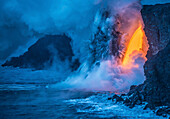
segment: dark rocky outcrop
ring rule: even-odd
[[[142,16],[145,26],[144,30],[148,40],[149,46],[150,46],[147,55],[148,58],[152,56],[153,55],[157,54],[157,52],[165,48],[165,47],[168,43],[170,36],[170,3],[166,3],[168,4],[149,5],[144,5],[142,10],[141,11]]]
[[[156,106],[165,105],[170,106],[170,83],[169,79],[170,75],[170,43],[168,43],[167,47],[163,50],[161,51],[156,55],[152,57],[145,63],[144,68],[146,79],[146,80],[144,83],[143,89],[142,91],[144,92],[145,100],[151,104]]]
[[[116,102],[120,102],[124,101],[123,98],[117,95],[114,95],[112,98],[112,100],[115,100]]]
[[[166,113],[167,114],[169,114],[170,116],[170,108],[168,107],[162,107],[160,108],[156,111],[156,113],[157,115],[167,117]]]
[[[147,103],[144,107],[144,110],[149,108],[155,111],[157,115],[166,117],[170,112],[170,83],[169,79],[170,75],[170,44],[169,40],[170,34],[170,4],[164,4],[162,5],[157,5],[151,6],[153,5],[144,6],[141,12],[142,12],[142,16],[144,21],[145,27],[145,32],[148,39],[149,45],[150,45],[147,57],[148,59],[145,64],[144,66],[144,70],[146,78],[145,82],[144,83],[137,86],[136,85],[132,85],[129,92],[126,94],[124,99],[123,104],[132,108],[136,105],[139,105]],[[113,99],[115,97],[118,98],[118,96],[114,96]]]
[[[169,79],[170,75],[170,44],[169,42],[165,49],[159,51],[157,55],[153,56],[146,62],[144,66],[144,70],[146,78],[145,82],[137,87],[133,86],[127,95],[130,97],[130,102],[128,102],[128,106],[133,107],[136,105],[141,104],[143,103],[141,102],[148,102],[148,104],[143,108],[145,109],[149,108],[152,109],[156,109],[157,107],[164,106],[170,107],[170,83]],[[164,111],[164,115],[169,114],[169,111]],[[163,113],[162,111],[159,113]],[[127,100],[125,103],[126,104]]]
[[[22,55],[18,57],[12,57],[11,60],[5,62],[2,66],[9,66],[25,68],[43,69],[47,66],[51,66],[53,63],[55,59],[54,57],[56,57],[62,62],[68,60],[69,64],[72,69],[73,70],[77,69],[79,65],[79,61],[77,60],[73,61],[72,57],[74,56],[70,43],[71,39],[65,35],[46,35],[45,37],[41,38],[33,45],[29,48],[27,52],[26,52]]]
[[[146,81],[142,84],[136,87],[132,85],[131,89],[128,94],[131,98],[132,103],[135,103],[136,99],[148,102],[148,106],[146,108],[148,107],[152,109],[153,109],[158,106],[164,106],[162,105],[170,106],[170,83],[169,79],[170,75],[170,45],[169,41],[170,31],[169,32],[170,24],[170,4],[163,4],[165,5],[144,6],[142,10],[142,15],[144,20],[146,36],[147,36],[150,47],[148,53],[149,53],[148,57],[149,57],[144,66],[144,70],[146,78]],[[158,53],[155,55],[153,54]]]

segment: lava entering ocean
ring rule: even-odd
[[[70,76],[63,82],[55,86],[61,89],[77,89],[94,91],[111,91],[115,93],[124,93],[129,90],[131,85],[138,85],[142,83],[145,79],[144,73],[143,66],[146,60],[146,56],[147,52],[149,46],[143,28],[144,26],[140,11],[140,6],[138,3],[132,4],[123,6],[121,9],[118,9],[118,16],[119,23],[115,22],[114,24],[113,20],[105,20],[113,23],[110,23],[115,25],[112,27],[109,23],[104,21],[104,26],[103,28],[96,26],[103,30],[103,35],[107,36],[110,42],[114,40],[117,44],[118,42],[120,48],[114,48],[114,45],[107,49],[108,51],[114,49],[115,52],[120,52],[121,56],[112,54],[107,57],[103,58],[99,55],[98,59],[94,61],[94,64],[90,65],[88,61],[96,58],[92,57],[86,59],[81,65],[79,69]],[[108,42],[101,38],[97,39],[93,39],[97,41],[95,42],[93,47],[97,47],[93,53],[97,54],[97,53],[102,55],[101,49],[109,44]],[[116,40],[112,37],[113,35],[111,31],[113,30],[112,28],[116,29],[116,31],[123,35],[121,35]],[[100,18],[98,16],[99,22],[103,20],[102,13]],[[106,44],[102,47],[100,40]],[[100,34],[94,34],[97,35],[100,37]],[[100,45],[96,45],[97,42]],[[109,18],[111,19],[114,15]],[[111,29],[109,32],[109,27]]]
[[[122,62],[123,66],[131,64],[133,61],[133,57],[131,56],[134,56],[140,53],[141,53],[143,58],[146,60],[146,57],[145,57],[147,53],[148,47],[147,39],[145,35],[145,33],[142,28],[142,25],[140,24],[136,31],[133,34],[127,46],[126,47],[126,51]]]
[[[129,89],[131,85],[137,85],[142,83],[145,79],[144,75],[143,66],[146,60],[146,56],[148,48],[148,45],[145,33],[142,28],[141,24],[133,34],[129,41],[128,45],[126,46],[126,50],[122,63],[118,63],[118,61],[116,57],[112,57],[111,59],[101,61],[99,66],[95,66],[91,71],[88,71],[88,66],[85,62],[82,66],[79,72],[77,72],[69,77],[68,77],[66,81],[63,82],[56,86],[57,87],[61,89],[78,89],[83,90],[104,91],[111,91],[118,94],[127,92]]]

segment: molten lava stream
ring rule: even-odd
[[[133,60],[131,59],[133,58],[129,56],[135,51],[142,51],[143,49],[143,45],[145,33],[144,32],[141,25],[140,25],[134,33],[130,40],[128,45],[127,48],[127,49],[124,56],[123,60],[123,64],[124,66],[130,64]]]

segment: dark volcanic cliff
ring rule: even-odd
[[[44,69],[47,65],[48,67],[52,65],[53,65],[53,60],[56,60],[55,57],[57,57],[57,60],[61,61],[61,62],[68,61],[70,66],[73,70],[77,68],[79,64],[78,61],[73,61],[72,58],[74,56],[70,43],[71,39],[69,38],[65,35],[48,35],[44,37],[39,39],[36,43],[29,48],[27,52],[26,52],[22,55],[18,57],[12,57],[10,61],[6,61],[2,66],[9,66],[25,68]]]
[[[151,57],[151,56],[156,54],[159,51],[165,48],[166,45],[168,44],[170,35],[170,3],[166,4],[150,5],[144,5],[142,11],[141,9],[142,16],[145,26],[144,30],[148,40],[149,46],[149,50],[147,54],[147,57]]]
[[[169,40],[170,34],[170,4],[163,4],[161,5],[153,5],[143,6],[143,7],[142,11],[141,11],[145,26],[145,31],[148,41],[149,45],[150,45],[147,57],[148,59],[145,64],[144,66],[144,70],[146,78],[146,79],[143,84],[136,86],[135,85],[131,86],[129,93],[126,95],[121,95],[120,97],[116,95],[108,99],[116,100],[116,102],[123,101],[123,103],[131,108],[132,108],[136,105],[139,105],[144,103],[142,102],[147,102],[148,104],[143,108],[145,109],[149,108],[155,110],[157,115],[167,116],[168,113],[170,116],[170,79],[169,81],[170,75],[170,44]],[[122,97],[125,96],[125,98]]]
[[[142,84],[138,86],[132,86],[131,89],[128,94],[130,98],[128,105],[132,107],[137,104],[141,104],[144,101],[148,102],[148,104],[144,109],[148,108],[155,109],[160,106],[168,106],[158,110],[157,113],[159,115],[163,115],[170,114],[170,80],[169,82],[170,74],[170,45],[169,41],[170,33],[170,4],[162,4],[164,5],[144,6],[142,10],[142,15],[144,20],[145,26],[145,31],[150,47],[148,53],[148,59],[145,64],[144,66],[144,70],[146,78],[145,82]],[[125,104],[127,104],[126,101]]]
[[[128,94],[127,93],[128,97],[124,102],[124,104],[132,108],[133,107],[136,105],[142,104],[142,102],[147,102],[148,104],[143,108],[145,109],[149,108],[155,110],[158,108],[157,112],[156,113],[157,115],[161,115],[165,116],[168,114],[170,114],[170,83],[169,79],[170,75],[170,44],[169,42],[165,49],[162,50],[154,56],[153,56],[145,63],[144,68],[146,79],[144,83],[138,86],[131,86],[131,88]],[[163,108],[159,108],[162,106],[164,106]]]
[[[146,79],[144,83],[138,86],[133,86],[128,94],[130,96],[131,94],[131,100],[134,101],[135,99],[139,99],[140,96],[140,101],[147,101],[149,104],[150,108],[154,108],[158,106],[164,106],[162,105],[170,106],[170,83],[169,79],[170,75],[170,44],[169,42],[165,49],[159,51],[159,53],[154,56],[153,56],[145,63],[144,68]],[[134,103],[136,102],[131,102]]]
[[[145,75],[147,79],[144,83],[143,89],[142,91],[144,94],[145,100],[151,104],[157,106],[163,105],[167,105],[170,106],[170,80],[169,82],[170,74],[170,43],[168,43],[168,44],[165,49],[164,49],[161,51],[156,55],[152,57],[146,62],[144,66],[145,74]]]
[[[150,47],[148,53],[148,59],[144,66],[144,70],[146,78],[146,80],[144,83],[143,87],[142,92],[146,101],[153,106],[166,105],[170,106],[170,100],[169,102],[170,96],[170,83],[169,79],[170,73],[170,63],[169,65],[170,59],[170,45],[169,41],[170,33],[170,4],[162,4],[164,5],[145,6],[143,7],[142,12],[143,20],[144,18],[146,36],[147,36]]]

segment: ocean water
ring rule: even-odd
[[[58,82],[62,79],[55,75],[55,71],[51,71],[51,73],[48,71],[33,71],[29,69],[9,68],[1,68],[0,73],[0,119],[59,119],[84,119],[88,118],[93,119],[105,119],[103,118],[111,119],[115,118],[116,119],[144,119],[142,118],[151,119],[159,119],[164,118],[156,116],[150,109],[143,111],[141,106],[136,106],[135,108],[131,109],[127,107],[121,103],[116,104],[110,100],[107,100],[107,98],[114,94],[107,92],[98,92],[92,91],[87,92],[82,90],[60,90],[52,86],[54,84]]]

